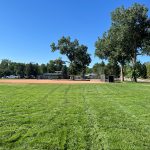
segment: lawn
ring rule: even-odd
[[[53,150],[96,150],[119,149],[128,150],[132,149],[139,150],[146,150],[150,149],[150,84],[138,83],[118,83],[116,84],[78,84],[74,85],[44,84],[0,84],[0,149],[5,150],[41,150],[46,149]]]

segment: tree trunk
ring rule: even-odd
[[[122,83],[124,80],[124,65],[122,64],[120,64],[120,79]]]
[[[85,69],[83,69],[82,72],[82,79],[85,79]]]
[[[75,76],[73,74],[72,79],[73,80],[75,80]]]
[[[132,60],[133,66],[132,79],[133,82],[137,82],[136,68],[136,63],[137,59],[136,61],[137,57],[137,50],[136,46],[137,48],[136,44],[137,46],[136,42],[136,40],[133,44],[133,51],[132,58],[133,56]],[[133,34],[134,39],[135,38],[135,34]]]
[[[70,78],[70,80],[75,80],[75,76],[73,75],[71,75]]]
[[[75,77],[74,72],[72,67],[71,69],[71,73],[70,71],[71,75],[71,79],[70,77],[71,80],[75,80]],[[70,63],[70,66],[72,66],[73,62],[72,64],[72,60]]]
[[[132,79],[134,82],[137,82],[137,75],[136,75],[136,52],[134,53],[134,56],[132,61],[133,61],[133,72],[132,72]],[[135,50],[136,51],[136,50]]]

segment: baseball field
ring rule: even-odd
[[[0,83],[0,149],[5,150],[73,150],[118,150],[116,149],[128,150],[132,149],[137,150],[146,150],[150,149],[150,84],[142,83],[134,83],[94,84],[96,83],[88,84],[61,84],[63,83],[51,84],[19,83],[13,84],[9,82]]]

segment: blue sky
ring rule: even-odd
[[[49,46],[51,42],[55,42],[63,36],[71,36],[72,39],[78,38],[81,43],[87,45],[89,48],[89,52],[92,57],[92,61],[91,66],[95,63],[100,61],[98,58],[94,57],[94,53],[95,49],[94,44],[98,37],[98,36],[102,36],[102,34],[110,28],[111,22],[110,14],[114,9],[123,5],[126,7],[132,6],[131,5],[136,2],[147,5],[146,6],[150,9],[150,0],[0,0],[0,59],[7,58],[13,61],[22,62],[29,62],[46,63],[50,60],[55,59],[59,57],[66,59],[66,57],[62,56],[57,52],[56,53],[52,53]],[[139,59],[143,62],[150,61],[150,57],[140,57]],[[149,14],[150,17],[150,10]]]

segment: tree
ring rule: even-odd
[[[137,56],[147,54],[145,55],[150,55],[150,35],[149,30],[150,26],[150,22],[148,18],[148,8],[147,8],[143,5],[142,5],[135,3],[133,6],[126,9],[124,7],[118,8],[112,13],[112,17],[113,25],[114,26],[118,28],[121,36],[125,40],[123,40],[125,48],[129,50],[128,56],[129,54],[130,58],[131,63],[132,61],[133,69],[133,79],[136,83],[137,79],[136,74],[136,68]]]
[[[36,79],[37,77],[40,73],[40,71],[38,63],[34,64],[33,65],[33,75]]]
[[[94,64],[93,68],[93,72],[96,74],[97,74],[98,77],[100,77],[100,75],[105,74],[105,64],[102,60],[102,63],[98,63]]]
[[[20,76],[22,79],[25,75],[25,69],[26,65],[23,63],[21,63],[13,62],[7,59],[6,59],[2,60],[2,61],[0,65],[0,77],[4,76],[5,78],[5,76],[14,75]]]
[[[135,76],[137,77],[135,78],[140,78],[138,77],[145,79],[147,78],[147,69],[145,64],[141,64],[138,60],[138,62],[136,62],[136,69],[134,73],[137,73],[135,74],[134,75]],[[133,67],[131,64],[127,64],[126,66],[125,73],[126,71],[126,76],[129,78],[133,79],[133,73],[132,70],[133,70],[132,66]]]
[[[150,78],[150,62],[146,62],[148,63],[145,63],[147,70],[147,77]]]
[[[62,55],[66,55],[70,62],[70,67],[69,67],[72,75],[74,75],[74,73],[77,73],[76,70],[77,72],[78,70],[78,74],[82,69],[82,77],[84,77],[85,71],[87,66],[90,64],[91,60],[90,56],[87,52],[87,47],[83,45],[79,45],[79,43],[77,39],[76,39],[73,41],[72,42],[70,37],[62,37],[59,41],[58,39],[58,44],[53,43],[50,45],[52,52],[57,51],[55,50],[59,50]]]
[[[50,73],[54,73],[56,69],[55,66],[55,62],[52,60],[51,59],[47,65],[47,71]]]
[[[111,29],[107,32],[109,33],[104,33],[103,37],[98,39],[95,44],[96,49],[95,51],[95,55],[102,59],[106,59],[110,61],[108,62],[114,62],[112,63],[119,64],[120,66],[120,73],[121,81],[124,81],[124,66],[127,61],[129,61],[128,48],[127,50],[124,44],[124,40],[126,40],[122,37],[120,35],[119,29],[116,27],[115,27],[112,25]]]
[[[86,73],[90,74],[93,73],[93,68],[91,68],[87,67],[86,69]]]
[[[96,73],[100,78],[100,75],[105,74],[106,76],[113,75],[116,77],[119,77],[120,72],[120,68],[118,64],[114,62],[110,62],[106,64],[102,61],[101,63],[96,63],[93,67],[93,72]]]
[[[53,73],[56,71],[61,71],[65,63],[61,58],[59,58],[55,60],[50,60],[48,64],[47,63],[47,68],[48,72]]]
[[[39,66],[36,62],[36,64],[30,63],[25,65],[27,66],[26,67],[25,72],[27,77],[30,78],[36,78],[40,71],[39,70]]]
[[[47,73],[47,66],[48,65],[42,64],[40,66],[40,74],[42,74]]]
[[[0,64],[0,74],[1,78],[3,76],[8,76],[12,74],[13,72],[10,68],[10,66],[12,62],[11,61],[7,59],[3,59]]]
[[[62,72],[63,78],[66,79],[68,78],[68,69],[66,65],[63,65],[61,70]]]
[[[145,64],[142,64],[141,67],[141,75],[140,73],[141,78],[142,78],[146,79],[147,77],[147,68]]]
[[[15,75],[17,75],[21,77],[22,79],[25,75],[25,64],[21,63],[14,63],[14,69]]]
[[[65,63],[61,58],[57,58],[59,59],[54,60],[55,66],[55,71],[61,71],[63,67],[63,66]]]
[[[100,37],[96,43],[96,55],[101,58],[116,61],[120,64],[121,68],[121,72],[122,80],[123,80],[124,73],[123,69],[125,64],[129,61],[131,61],[133,65],[133,75],[134,81],[137,81],[136,73],[136,69],[137,55],[144,55],[142,54],[150,55],[150,35],[149,30],[150,26],[150,22],[147,15],[148,9],[142,5],[138,4],[134,4],[133,6],[127,9],[123,7],[117,8],[114,12],[113,11],[111,16],[112,20],[112,24],[110,29],[107,33],[106,32],[101,40]]]
[[[75,59],[75,63],[79,69],[80,72],[81,70],[82,77],[84,80],[87,66],[88,65],[91,63],[91,59],[89,54],[87,52],[88,47],[83,45],[82,45],[80,46],[79,46],[77,50],[76,55],[77,58]]]
[[[71,75],[73,76],[70,78],[74,80],[74,75],[77,75],[79,73],[79,69],[77,65],[74,63],[70,63],[68,70],[70,76]]]
[[[120,73],[120,69],[119,65],[115,62],[110,62],[106,65],[105,66],[105,72],[106,76],[113,75],[116,77],[119,77]]]
[[[137,79],[139,77],[146,79],[147,77],[147,70],[145,64],[141,64],[138,60],[138,62],[136,62],[136,69],[135,73],[136,71],[136,75]]]

